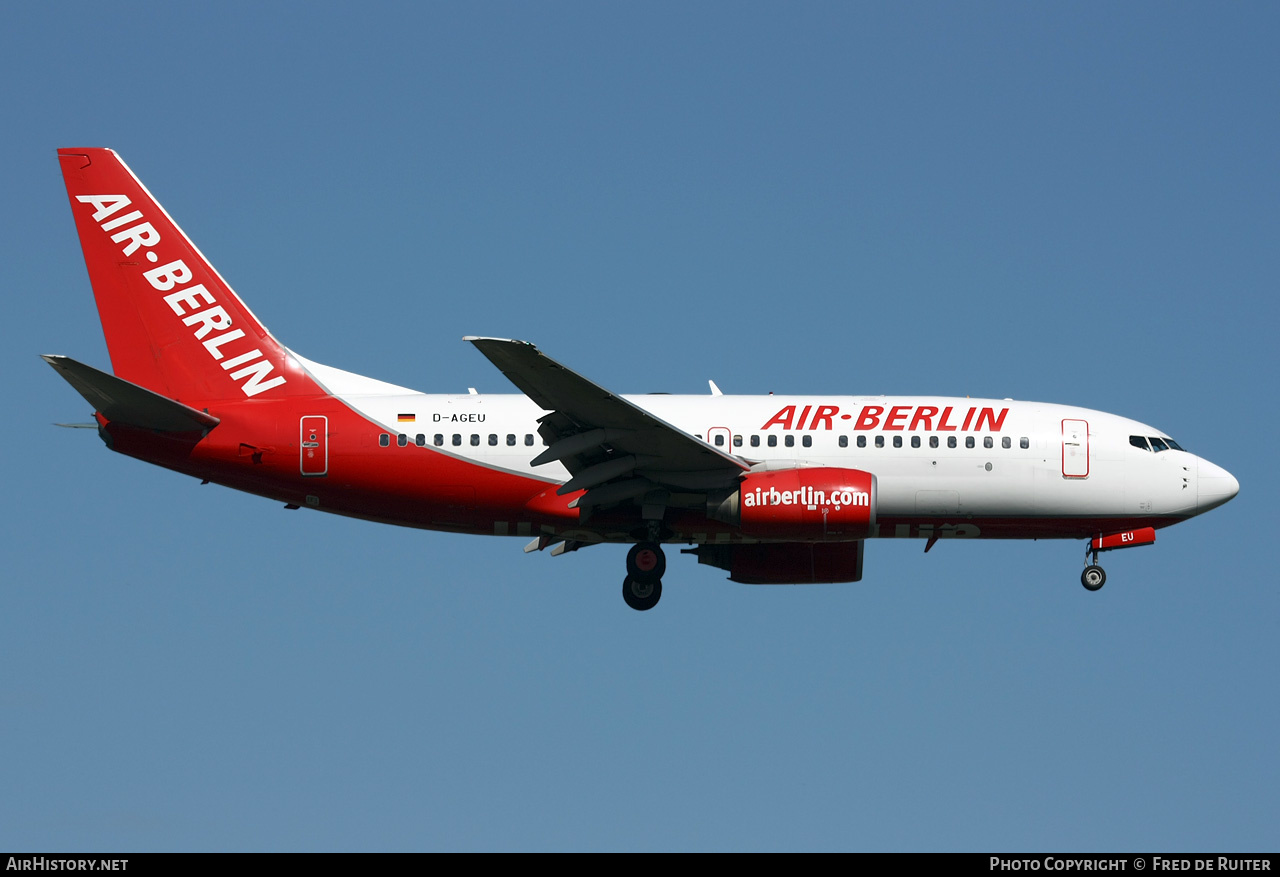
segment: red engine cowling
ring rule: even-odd
[[[708,517],[738,526],[744,535],[759,538],[805,541],[847,541],[863,539],[871,534],[876,518],[877,489],[875,475],[861,470],[820,467],[810,467],[748,473],[742,480],[738,489],[721,500],[709,504]]]
[[[803,584],[855,582],[862,578],[865,541],[840,543],[769,543],[738,545],[702,545],[694,549],[699,561],[729,571],[731,581],[749,584]]]

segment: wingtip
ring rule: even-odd
[[[505,344],[514,344],[534,347],[535,345],[530,342],[520,340],[487,336],[463,336],[463,340],[474,344],[480,342],[493,342]]]

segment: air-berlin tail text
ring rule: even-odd
[[[268,377],[276,367],[247,337],[243,329],[234,326],[234,319],[204,284],[191,282],[194,278],[193,272],[182,259],[174,259],[142,273],[151,288],[162,293],[165,302],[191,331],[210,355],[249,398],[287,382],[283,375]],[[124,195],[77,195],[76,200],[95,208],[92,218],[116,244],[123,244],[121,250],[124,257],[131,257],[140,249],[145,248],[145,259],[152,264],[161,261],[154,249],[162,240],[152,223],[145,220],[140,210],[132,210],[119,216],[114,215],[131,206],[131,199]]]

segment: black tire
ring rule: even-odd
[[[626,577],[623,584],[623,599],[629,607],[638,611],[646,611],[654,607],[660,601],[662,590],[661,581],[655,581],[647,583],[634,581],[631,577]]]
[[[1104,570],[1100,566],[1094,565],[1089,565],[1084,570],[1081,577],[1081,583],[1088,591],[1096,591],[1102,588],[1106,581],[1106,575]]]
[[[665,555],[660,545],[653,542],[642,542],[635,545],[629,550],[626,560],[626,568],[628,576],[638,582],[645,583],[658,582],[665,575],[666,563]]]

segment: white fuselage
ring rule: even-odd
[[[1129,441],[1132,436],[1168,440],[1164,432],[1133,420],[1093,410],[1046,403],[935,397],[670,396],[661,394],[623,397],[667,422],[748,461],[772,464],[809,464],[866,470],[877,475],[881,517],[1035,518],[1056,517],[1189,517],[1227,500],[1234,492],[1234,480],[1218,467],[1183,450],[1142,450]],[[559,482],[570,476],[557,462],[534,468],[528,463],[544,446],[537,433],[538,419],[547,414],[523,396],[396,393],[342,397],[365,416],[386,428],[393,450],[399,434],[473,463]],[[791,424],[776,415],[791,408]]]

